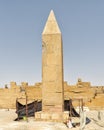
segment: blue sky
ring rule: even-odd
[[[41,34],[45,25],[46,21],[51,10],[53,10],[62,33],[63,41],[64,63],[64,80],[71,84],[76,84],[78,78],[80,78],[84,81],[90,81],[92,85],[104,85],[104,26],[104,0],[59,0],[61,1],[53,0],[51,1],[49,0],[0,0],[0,87],[4,87],[4,84],[8,84],[12,81],[16,81],[18,85],[22,82],[27,82],[30,84],[34,84],[37,82],[41,82],[42,78],[42,49],[42,45]]]

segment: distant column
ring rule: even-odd
[[[44,29],[42,35],[42,111],[56,112],[63,112],[64,104],[64,99],[63,80],[63,54],[62,39],[61,32],[59,28],[53,11],[50,12],[50,13]]]

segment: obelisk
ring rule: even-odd
[[[42,111],[45,112],[63,112],[64,104],[64,98],[63,81],[63,54],[62,37],[61,32],[58,25],[53,11],[51,11],[48,18],[42,34]]]

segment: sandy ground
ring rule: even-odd
[[[21,121],[14,121],[14,119],[18,116],[15,114],[15,110],[8,110],[10,111],[6,110],[2,109],[1,111],[0,109],[0,130],[69,130],[64,123],[48,122],[40,121],[36,121],[35,122],[34,117],[28,118],[28,122],[23,120]],[[101,118],[99,121],[98,116],[98,111],[88,111],[90,112],[86,112],[87,117],[91,120],[91,122],[85,126],[84,130],[104,130],[104,111],[100,111],[100,118]],[[73,130],[79,130],[80,128],[81,127],[78,127],[74,128],[70,128]]]

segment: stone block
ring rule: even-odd
[[[42,112],[36,112],[35,115],[35,120],[45,120],[49,121],[62,122],[67,120],[69,115],[69,113],[67,112],[46,112],[40,111]]]
[[[51,114],[48,112],[45,112],[41,113],[41,119],[46,120],[50,120],[51,118]]]
[[[52,120],[62,120],[63,118],[63,117],[62,113],[53,113],[52,116]]]
[[[41,119],[41,112],[35,112],[35,118],[37,119]]]
[[[63,119],[66,120],[69,118],[69,111],[64,111],[63,115]]]

